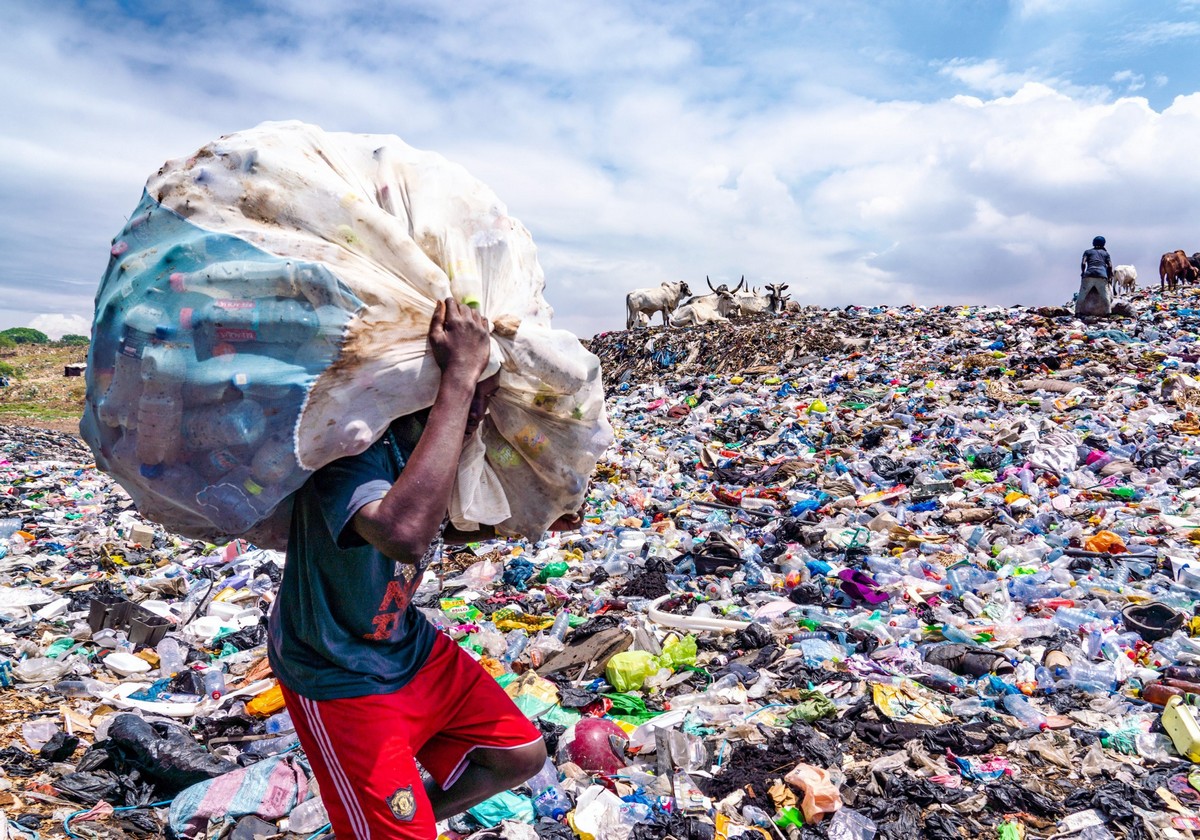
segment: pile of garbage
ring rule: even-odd
[[[443,835],[595,840],[973,837],[1191,838],[1200,827],[1200,550],[1200,380],[1200,305],[1190,294],[1140,297],[1136,317],[1085,324],[1064,310],[969,307],[815,310],[747,325],[605,334],[590,345],[603,362],[615,442],[596,469],[582,530],[537,542],[496,541],[457,548],[427,575],[413,603],[482,662],[544,734],[552,761],[526,786],[496,797],[441,825]],[[265,621],[285,558],[241,541],[219,546],[184,540],[146,522],[69,436],[0,428],[0,806],[14,831],[100,836],[127,834],[320,836],[328,822],[265,658]]]

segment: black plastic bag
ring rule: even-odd
[[[18,777],[29,777],[48,768],[49,763],[43,759],[28,752],[17,746],[11,746],[0,750],[0,765],[8,775]]]
[[[1159,807],[1154,800],[1144,791],[1114,779],[1098,788],[1078,790],[1067,797],[1063,805],[1071,811],[1095,808],[1111,819],[1122,820],[1133,818],[1136,814],[1133,808],[1135,806],[1144,810],[1153,811]]]
[[[1163,468],[1178,461],[1178,456],[1173,453],[1168,445],[1162,444],[1148,447],[1137,454],[1136,459],[1138,465],[1144,468]]]
[[[909,802],[923,808],[936,804],[957,804],[974,795],[971,791],[949,788],[918,777],[897,773],[882,773],[882,786],[886,799],[898,802]]]
[[[52,737],[39,751],[39,756],[47,761],[56,762],[63,762],[72,755],[79,746],[80,740],[77,736],[72,735],[60,730],[55,733]]]
[[[974,460],[974,465],[975,469],[997,470],[1002,467],[1007,457],[1007,453],[1001,449],[989,449],[976,454]]]
[[[118,807],[143,806],[155,800],[153,786],[141,780],[137,771],[125,773],[107,769],[79,771],[69,774],[53,782],[53,787],[71,799],[90,806],[102,800]]]
[[[873,449],[879,446],[882,442],[887,432],[887,427],[883,426],[876,426],[863,434],[862,441],[862,447],[865,449]]]
[[[931,813],[925,816],[922,837],[926,840],[961,840],[958,824],[948,815],[940,813]]]
[[[773,637],[768,629],[760,623],[752,623],[744,629],[737,631],[735,638],[737,647],[746,650],[753,650],[762,648],[772,643]]]
[[[140,769],[155,785],[159,794],[174,794],[191,785],[229,772],[237,768],[234,763],[213,757],[181,726],[164,722],[149,723],[132,714],[121,714],[114,719],[108,730],[109,739],[128,761]]]
[[[1058,817],[1064,813],[1063,806],[1047,797],[1024,788],[1013,782],[996,781],[986,786],[985,790],[989,804],[994,809],[1004,812],[1025,811],[1040,817]]]
[[[267,629],[265,624],[260,623],[227,635],[221,638],[221,642],[229,644],[241,651],[251,650],[265,644],[267,640]]]

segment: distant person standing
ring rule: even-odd
[[[1112,286],[1113,268],[1110,256],[1105,247],[1106,241],[1103,236],[1096,236],[1092,242],[1092,248],[1085,251],[1082,256],[1081,265],[1080,290],[1076,298],[1075,310],[1077,316],[1107,316],[1112,314]]]
[[[1105,247],[1106,243],[1105,236],[1095,236],[1092,242],[1092,247],[1083,253],[1081,261],[1081,279],[1088,277],[1098,277],[1110,281],[1113,276],[1113,268],[1110,256]]]

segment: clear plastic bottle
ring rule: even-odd
[[[226,690],[225,676],[223,671],[218,665],[204,669],[201,673],[202,681],[206,695],[214,699],[218,699],[225,694]]]
[[[295,300],[266,298],[255,300],[225,299],[215,300],[192,312],[184,327],[192,328],[211,344],[251,342],[301,344],[313,337],[320,328],[318,316],[312,308]]]
[[[506,647],[501,659],[504,662],[510,664],[518,659],[528,645],[529,641],[529,637],[524,631],[518,630],[514,630],[509,633],[506,642]]]
[[[1116,684],[1115,672],[1111,663],[1091,663],[1080,661],[1072,664],[1068,669],[1069,681],[1073,684],[1093,693],[1107,694],[1112,692]]]
[[[180,671],[184,665],[186,654],[185,650],[178,640],[170,636],[165,636],[159,643],[156,649],[159,660],[159,671],[162,676],[170,676]]]
[[[183,424],[184,443],[191,450],[215,450],[224,447],[251,446],[257,443],[266,431],[266,420],[261,405],[254,400],[244,399],[231,405],[214,405],[191,411]]]
[[[297,805],[289,814],[287,826],[290,833],[306,836],[314,833],[330,822],[328,814],[319,795],[313,796]]]
[[[1053,622],[1056,626],[1073,631],[1077,631],[1085,625],[1094,623],[1098,620],[1096,615],[1084,609],[1068,607],[1061,607],[1054,613]]]
[[[273,715],[266,720],[264,726],[266,733],[278,735],[279,737],[250,742],[245,751],[251,755],[260,756],[274,755],[293,746],[298,740],[289,712],[286,709]]]
[[[141,371],[142,359],[140,355],[128,355],[122,352],[117,355],[112,379],[98,405],[98,416],[101,422],[110,427],[137,428],[137,408],[141,395],[142,386]]]
[[[176,348],[163,345],[147,349],[141,361],[142,390],[137,413],[137,457],[143,465],[156,465],[173,460],[180,447],[183,418],[182,387],[186,366],[182,352]]]
[[[562,610],[556,617],[554,622],[549,631],[549,636],[560,642],[564,641],[565,637],[570,625],[569,623],[570,615],[566,610]]]
[[[263,497],[263,488],[252,479],[248,468],[241,466],[232,471],[216,483],[200,490],[196,496],[197,503],[204,509],[209,519],[228,533],[239,534],[256,524],[273,506],[270,500]]]
[[[1047,718],[1032,705],[1026,697],[1020,694],[1007,694],[1002,701],[1005,709],[1025,726],[1030,727],[1045,728],[1047,724]]]
[[[265,486],[278,485],[299,467],[290,440],[279,436],[271,436],[256,452],[250,464],[251,475],[258,484]]]

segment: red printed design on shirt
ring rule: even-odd
[[[401,620],[410,603],[421,576],[418,568],[408,564],[396,563],[397,578],[388,582],[382,600],[372,621],[375,629],[373,633],[365,634],[364,638],[375,641],[398,641],[396,634],[401,624]]]

